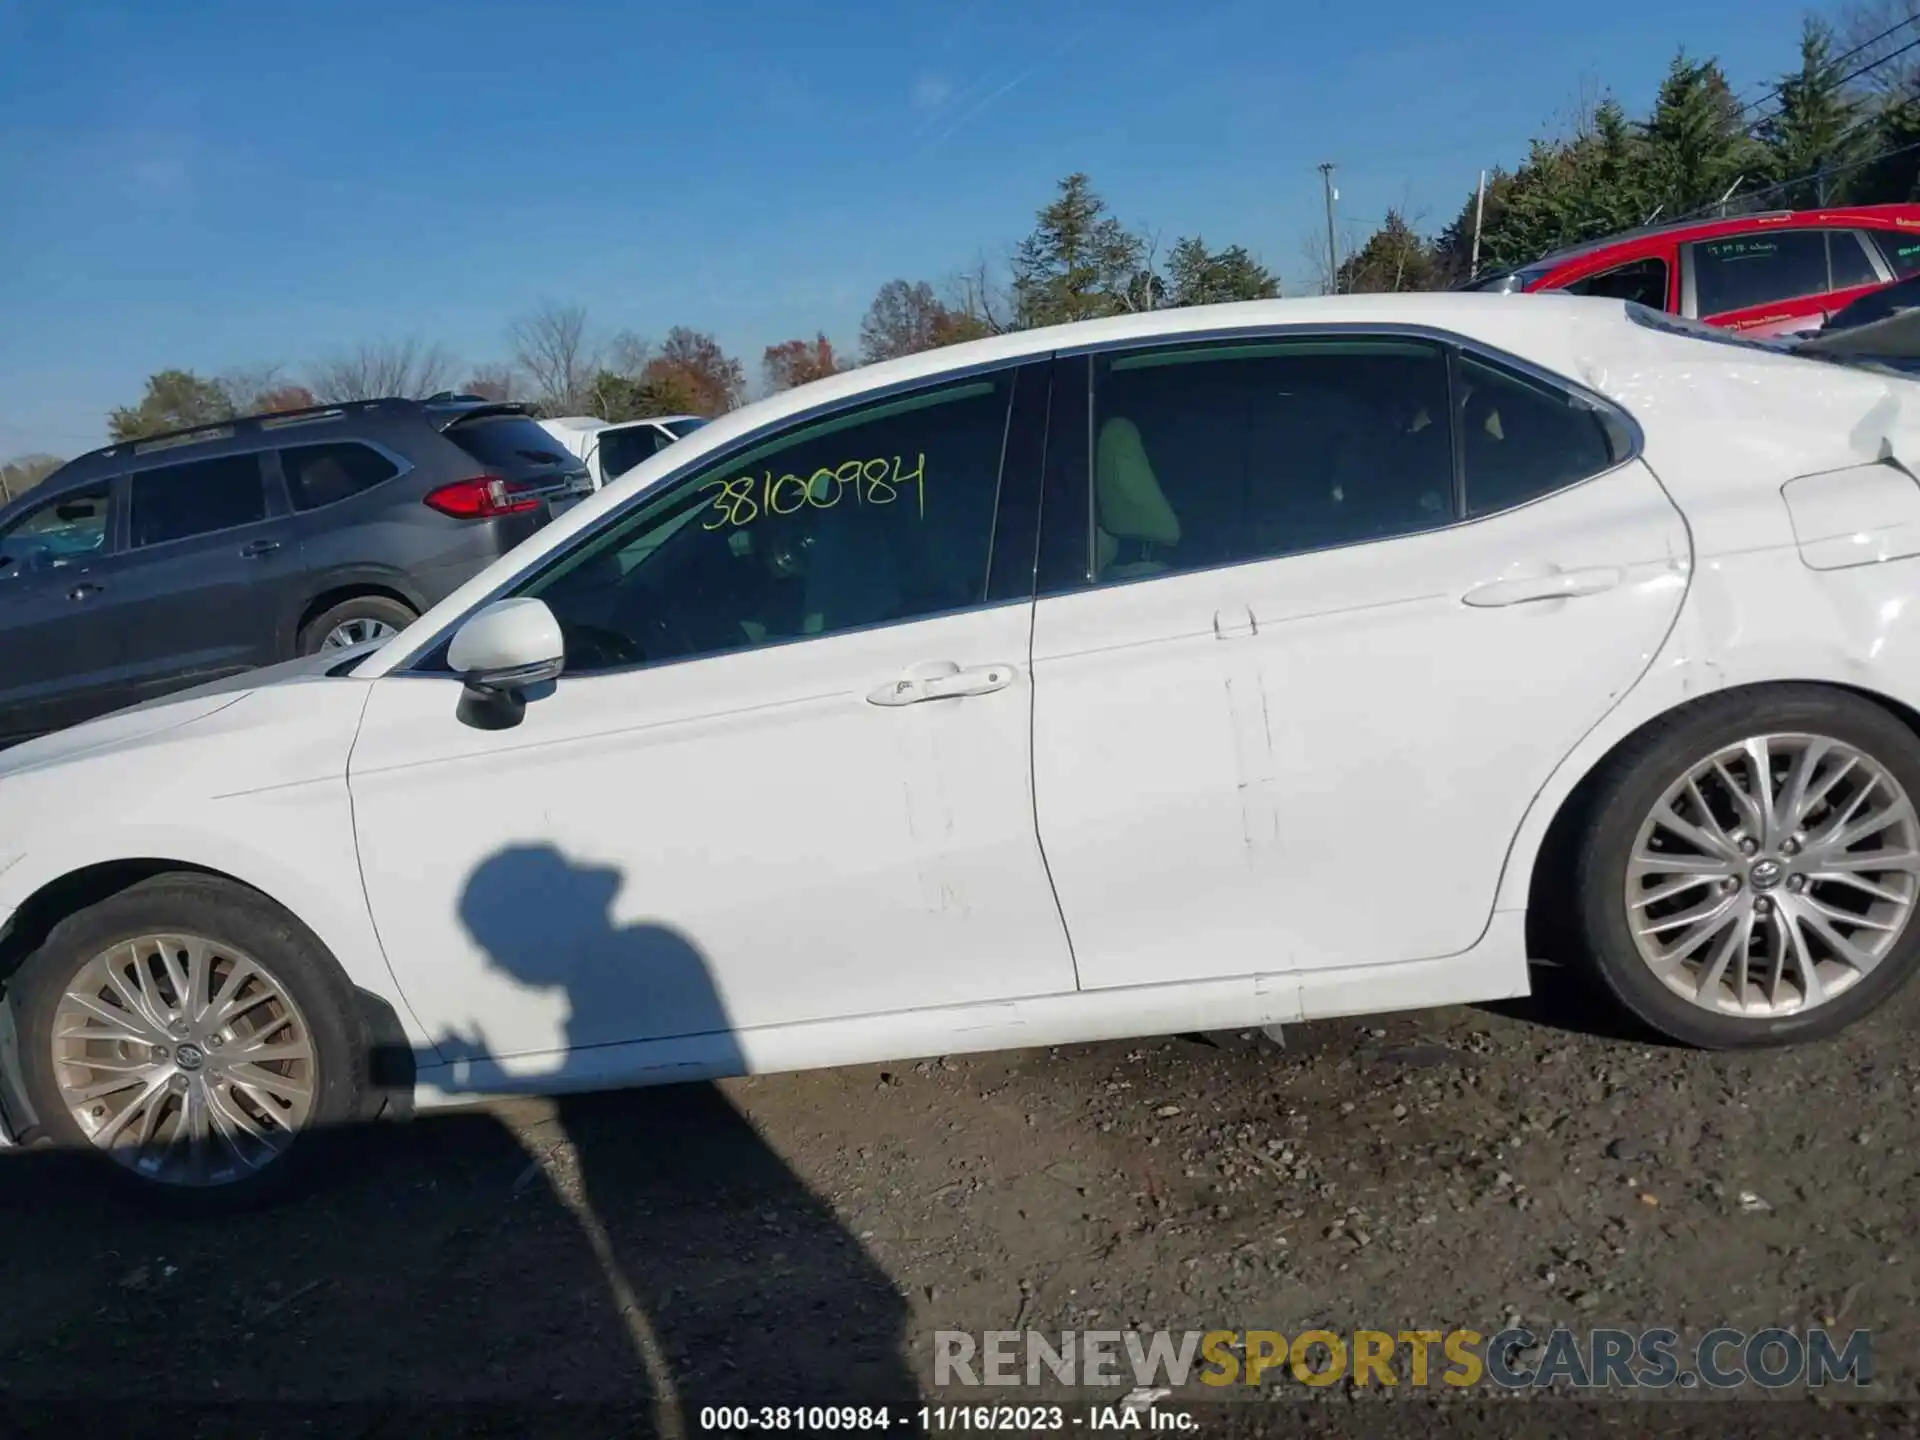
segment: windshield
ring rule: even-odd
[[[676,438],[684,438],[687,434],[709,423],[704,417],[685,417],[658,423]]]

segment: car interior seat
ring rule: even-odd
[[[1178,545],[1182,527],[1158,483],[1136,424],[1122,417],[1111,417],[1102,424],[1096,444],[1095,489],[1095,539],[1097,579],[1120,579],[1162,573],[1168,566],[1153,553],[1159,547]]]

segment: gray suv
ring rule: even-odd
[[[520,406],[441,394],[428,400],[380,399],[255,417],[110,446],[77,458],[0,511],[0,744],[12,743],[165,693],[276,661],[354,645],[395,632],[593,488],[586,470]]]

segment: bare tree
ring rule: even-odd
[[[440,344],[423,344],[415,338],[393,341],[363,343],[352,352],[321,363],[313,370],[308,387],[320,403],[335,403],[395,396],[421,398],[447,388],[455,371],[454,359]]]
[[[629,329],[623,329],[615,334],[608,343],[602,364],[618,375],[630,378],[640,376],[654,356],[655,348],[652,342]]]
[[[588,407],[593,378],[599,367],[599,350],[590,337],[587,313],[582,305],[560,305],[550,301],[511,322],[507,333],[516,364],[529,378],[543,407],[551,414],[574,414]]]
[[[974,338],[974,334],[1001,334],[1013,330],[1013,306],[1007,285],[985,254],[981,252],[972,264],[951,277],[946,285],[947,309],[973,323],[963,328],[971,332],[959,338]]]
[[[521,394],[521,377],[512,365],[500,362],[491,362],[476,367],[470,376],[460,387],[462,392],[497,402],[512,402]]]
[[[1850,71],[1873,65],[1859,78],[1874,91],[1884,96],[1907,96],[1920,86],[1920,47],[1899,55],[1894,53],[1920,39],[1920,24],[1911,23],[1920,18],[1920,0],[1851,0],[1841,7],[1836,46],[1841,53],[1860,50],[1849,57],[1846,68]]]

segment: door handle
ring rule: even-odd
[[[963,669],[952,662],[930,662],[912,667],[900,677],[872,691],[867,699],[875,705],[897,707],[934,700],[983,695],[1003,689],[1012,683],[1016,673],[1013,665],[1001,663]]]
[[[280,541],[263,539],[253,541],[243,546],[239,553],[246,558],[258,558],[272,553],[281,549],[282,545]]]
[[[1614,566],[1570,571],[1554,570],[1542,574],[1489,582],[1468,590],[1462,598],[1464,603],[1477,608],[1500,607],[1529,602],[1572,598],[1602,593],[1615,587],[1624,579],[1624,572]]]
[[[76,601],[80,601],[102,592],[105,587],[99,584],[91,582],[82,582],[72,587],[68,593],[68,599]]]

